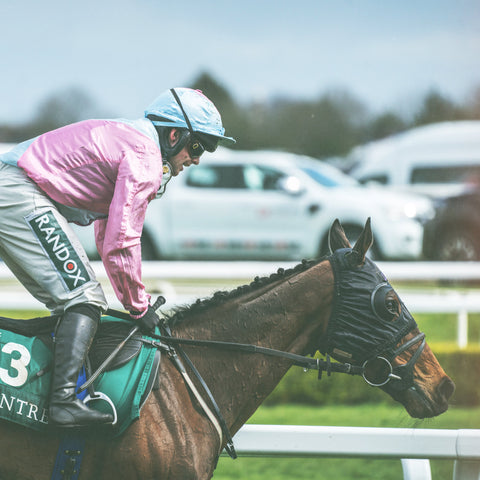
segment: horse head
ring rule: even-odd
[[[334,303],[326,334],[321,340],[320,351],[340,361],[363,367],[363,375],[367,383],[381,388],[402,404],[412,417],[422,418],[435,416],[447,410],[449,398],[454,390],[454,383],[445,373],[426,342],[424,334],[420,332],[414,319],[385,276],[366,255],[373,242],[369,218],[363,231],[352,248],[338,220],[334,222],[329,232],[330,260],[335,275],[335,290]]]

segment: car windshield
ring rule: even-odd
[[[306,173],[314,180],[318,183],[326,187],[334,187],[357,186],[358,182],[354,178],[350,177],[334,167],[322,164],[317,166],[301,166],[301,169]]]

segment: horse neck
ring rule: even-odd
[[[299,354],[313,353],[328,323],[333,295],[333,274],[329,261],[324,261],[303,272],[288,276],[269,285],[227,301],[221,305],[204,311],[175,329],[175,335],[199,339],[208,339],[253,344]],[[278,383],[290,366],[290,362],[257,354],[245,354],[234,350],[224,351],[193,348],[187,351],[211,389],[229,425],[234,432],[246,421]]]

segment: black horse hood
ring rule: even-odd
[[[338,250],[328,258],[332,266],[335,279],[335,295],[331,317],[328,325],[326,334],[320,346],[320,351],[324,354],[328,353],[338,360],[345,361],[358,365],[381,354],[387,357],[392,356],[396,345],[405,335],[416,327],[416,322],[385,277],[375,264],[367,258],[359,266],[355,260],[356,252],[348,248]]]

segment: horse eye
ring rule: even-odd
[[[377,316],[382,320],[390,322],[398,319],[401,313],[401,303],[397,295],[390,285],[386,284],[382,284],[373,292],[371,302],[373,310]]]
[[[395,294],[393,294],[395,295],[389,298],[388,296],[385,300],[385,307],[388,313],[392,315],[391,321],[392,320],[396,320],[400,314],[401,310],[400,303],[397,298]]]
[[[397,314],[397,303],[392,299],[388,300],[388,298],[385,303],[386,309],[392,314]]]

